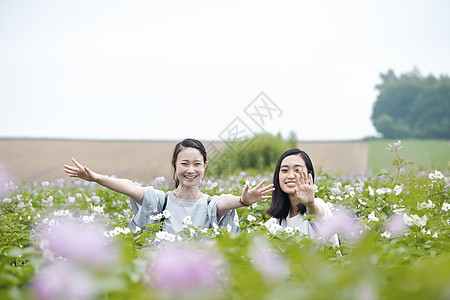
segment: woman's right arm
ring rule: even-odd
[[[99,174],[82,165],[73,158],[72,159],[73,164],[74,162],[74,166],[64,165],[64,170],[70,177],[74,177],[82,179],[88,181],[92,181],[97,183],[107,188],[112,190],[123,194],[128,196],[136,202],[142,206],[142,202],[144,194],[144,188],[135,184],[130,180],[110,177],[105,175]]]

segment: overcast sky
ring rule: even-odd
[[[423,75],[450,75],[450,1],[387,0],[367,1],[244,1],[206,1],[44,0],[37,1],[0,0],[0,137],[42,137],[108,139],[178,140],[187,137],[209,140],[229,139],[231,133],[249,135],[263,131],[286,135],[293,130],[300,140],[346,140],[357,139],[377,134],[370,119],[373,104],[378,96],[374,86],[380,82],[379,75],[392,68],[397,74],[408,72],[417,67]]]

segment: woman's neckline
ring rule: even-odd
[[[179,197],[177,195],[174,191],[170,191],[170,192],[176,199],[188,201],[197,201],[205,197],[207,195],[203,193],[201,193],[201,196],[199,198],[195,199],[187,199]]]

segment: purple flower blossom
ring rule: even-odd
[[[285,280],[289,274],[289,266],[287,261],[278,253],[271,247],[267,240],[261,237],[253,240],[253,241],[249,249],[249,256],[254,266],[268,282]]]
[[[342,194],[342,191],[338,188],[336,187],[334,187],[330,189],[332,195],[334,196],[338,196]]]
[[[359,185],[356,187],[356,192],[361,193],[363,192],[363,186]]]
[[[166,181],[165,177],[161,176],[157,177],[152,181],[152,186],[153,186],[157,188],[161,188],[163,187],[163,183]]]
[[[216,292],[221,287],[223,280],[223,262],[220,256],[216,252],[187,245],[169,245],[156,250],[153,254],[149,262],[148,273],[150,276],[150,285],[163,294],[174,296],[186,297],[205,296]]]
[[[45,300],[62,299],[79,299],[84,300],[93,299],[97,293],[94,284],[94,282],[89,274],[77,268],[72,264],[65,262],[57,262],[46,267],[31,283],[31,292],[39,299]]]
[[[92,197],[92,201],[94,201],[95,205],[98,205],[100,202],[100,197],[96,195],[95,195],[93,196]]]
[[[70,205],[74,204],[75,200],[75,197],[69,196],[68,198],[68,202]]]
[[[404,233],[407,229],[408,227],[404,220],[404,217],[401,215],[393,215],[388,221],[386,226],[386,230],[391,233],[395,236],[399,236]]]
[[[72,222],[64,222],[57,226],[54,227],[43,235],[42,239],[48,243],[48,247],[56,256],[60,256],[78,262],[97,266],[110,264],[115,258],[112,250],[108,242],[103,233],[104,231],[102,227],[91,223],[87,224]]]
[[[320,235],[326,240],[330,239],[333,234],[342,234],[343,237],[349,240],[354,241],[358,240],[361,237],[363,229],[361,224],[356,220],[355,215],[346,209],[341,207],[342,208],[336,208],[333,211],[333,216],[324,219],[318,222],[318,226],[320,230]]]

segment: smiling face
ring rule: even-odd
[[[178,154],[176,161],[175,166],[176,177],[178,178],[180,185],[188,187],[198,186],[199,183],[203,177],[207,162],[205,163],[202,155],[199,150],[191,147],[186,147],[181,150]]]
[[[280,188],[287,194],[293,194],[296,187],[297,187],[295,173],[298,173],[302,171],[306,171],[307,173],[307,168],[305,162],[301,156],[297,155],[291,155],[284,158],[281,163],[280,167],[279,176],[279,180]]]

